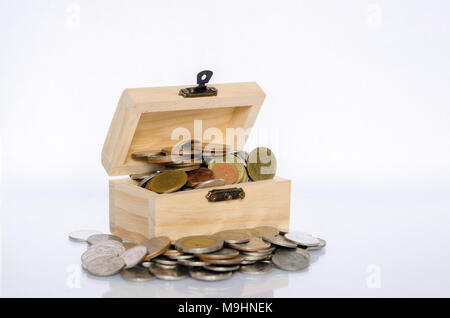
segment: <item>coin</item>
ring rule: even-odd
[[[272,226],[260,226],[253,229],[254,230],[258,233],[258,236],[263,237],[264,235],[273,236],[279,234],[279,230],[276,228]]]
[[[119,237],[114,235],[104,234],[93,234],[87,238],[87,242],[91,245],[93,245],[99,242],[103,241],[112,240],[120,242],[122,242],[122,239]]]
[[[318,246],[321,242],[316,238],[308,234],[299,232],[290,232],[285,234],[285,238],[288,240],[300,245],[309,247]]]
[[[204,266],[206,263],[203,261],[197,258],[192,258],[194,259],[178,259],[178,263],[185,266],[198,267]]]
[[[193,268],[194,269],[189,269],[189,273],[191,277],[198,280],[209,281],[218,281],[230,278],[236,273],[235,271],[223,272],[215,272],[203,269]]]
[[[228,259],[233,258],[239,255],[239,252],[236,250],[228,248],[224,248],[215,252],[203,254],[196,254],[196,256],[202,259]]]
[[[225,180],[223,179],[212,179],[207,181],[206,181],[199,184],[194,187],[196,189],[201,189],[205,188],[221,186],[225,185]]]
[[[270,248],[271,244],[266,242],[262,240],[262,238],[258,236],[253,232],[249,230],[242,231],[250,235],[250,241],[246,243],[229,243],[229,246],[235,249],[242,251],[256,252],[261,250],[265,250]]]
[[[239,269],[240,267],[240,265],[222,266],[207,264],[208,265],[204,265],[203,268],[211,271],[220,272],[224,272],[235,271]]]
[[[187,259],[191,259],[195,257],[193,254],[183,254],[183,253],[179,255],[167,255],[168,258],[177,260],[184,259],[182,260]]]
[[[257,261],[249,260],[243,260],[240,265],[242,266],[243,265],[255,264]]]
[[[243,256],[244,260],[251,261],[258,261],[265,260],[267,257],[267,255],[261,255],[263,254],[255,255],[242,254],[242,258]]]
[[[177,260],[174,260],[164,256],[159,256],[157,257],[152,259],[152,262],[159,263],[157,264],[170,265],[175,265],[177,264]]]
[[[172,147],[164,147],[161,151],[167,155],[186,156],[200,154],[203,152],[199,149],[190,147],[191,146],[183,147],[174,146]]]
[[[148,269],[149,268],[151,263],[153,262],[149,261],[143,261],[141,264],[141,266]]]
[[[263,240],[264,240],[278,246],[289,248],[297,248],[297,244],[294,243],[286,239],[285,238],[285,237],[279,234],[275,235],[263,235]]]
[[[154,177],[162,172],[158,171],[157,171],[149,175],[144,177],[139,181],[138,186],[141,187],[145,188],[147,183]]]
[[[140,244],[143,245],[147,248],[147,255],[144,259],[144,260],[148,260],[153,258],[164,253],[169,247],[171,242],[169,238],[165,236],[158,236],[160,237],[155,237],[145,241]]]
[[[136,282],[143,282],[153,280],[156,278],[153,274],[151,274],[147,268],[141,267],[132,267],[134,268],[126,269],[122,270],[120,273],[121,276],[124,280]]]
[[[278,249],[272,258],[272,261],[278,268],[289,271],[295,271],[305,269],[309,264],[309,258],[303,253],[298,252],[297,250],[287,249]]]
[[[263,147],[259,147],[251,151],[247,160],[247,170],[250,178],[254,181],[266,180],[273,179],[276,173],[277,166],[277,162],[275,157],[271,150],[267,148]]]
[[[147,183],[146,188],[152,191],[159,193],[170,193],[178,190],[183,187],[187,180],[187,176],[186,172],[179,170],[172,170],[170,171],[165,171],[159,174],[153,178]]]
[[[141,245],[137,245],[137,246],[130,248],[120,255],[124,261],[125,263],[125,269],[128,269],[133,267],[142,261],[144,257],[145,257],[147,253],[147,249],[145,246]]]
[[[212,179],[213,175],[213,171],[207,168],[200,168],[193,171],[188,172],[187,174],[188,178],[187,181],[187,185],[192,187],[209,180]]]
[[[149,151],[145,151],[135,152],[131,154],[132,158],[137,159],[152,157],[158,156],[162,156],[165,154],[159,150],[147,150]]]
[[[69,238],[72,240],[82,242],[86,242],[89,237],[90,236],[96,234],[102,234],[102,232],[95,230],[79,230],[69,233]]]
[[[214,174],[214,178],[219,179],[224,179],[226,185],[235,183],[238,180],[239,172],[235,165],[231,163],[227,163],[226,162],[222,163],[217,163],[213,166],[211,170],[212,170]]]
[[[107,256],[105,255],[113,256],[117,256],[123,253],[125,249],[121,243],[116,241],[103,241],[91,246],[88,250],[83,253],[81,257],[82,263],[85,265],[91,260],[99,256]]]
[[[326,245],[327,244],[326,241],[320,238],[317,238],[318,242],[319,240],[319,245],[315,246],[309,247],[306,248],[307,251],[312,250],[316,250],[324,248]]]
[[[216,236],[208,235],[200,235],[196,236],[191,236],[185,237],[180,239],[175,242],[175,247],[180,251],[187,253],[208,253],[216,251],[222,248],[223,244],[224,244],[223,240]]]
[[[240,267],[239,271],[246,274],[251,274],[255,275],[266,274],[272,271],[273,267],[271,263],[259,262],[257,262],[257,263],[249,265],[244,265]]]
[[[249,234],[239,230],[225,230],[213,234],[218,236],[227,243],[246,243],[250,241],[250,236]]]
[[[241,255],[239,255],[235,257],[230,259],[201,259],[206,263],[210,264],[223,265],[233,265],[240,264],[245,258]]]
[[[175,255],[175,256],[179,255],[183,255],[183,253],[179,251],[174,248],[170,247],[172,248],[170,248],[164,252],[164,255],[167,256],[171,256]]]
[[[160,279],[167,280],[180,280],[186,278],[188,274],[186,267],[185,267],[178,265],[169,268],[167,267],[159,266],[159,264],[151,263],[149,269],[151,273],[155,276]]]
[[[82,266],[85,270],[87,265],[90,261],[91,261],[99,257],[110,256],[118,256],[118,254],[116,250],[112,248],[98,252],[92,252],[86,251],[86,252],[82,254]]]
[[[130,174],[130,177],[132,180],[139,181],[146,177],[150,176],[153,173],[151,172],[146,172],[146,173]]]
[[[163,172],[168,171],[180,171],[187,172],[194,171],[200,168],[200,164],[196,165],[182,166],[168,166],[166,165],[162,170]]]
[[[90,273],[97,276],[108,276],[113,275],[119,272],[125,265],[123,259],[117,256],[99,256],[86,264],[86,270]]]
[[[242,256],[243,255],[258,256],[266,256],[274,252],[276,248],[275,247],[271,247],[268,249],[253,252],[245,251],[241,251]]]
[[[248,182],[248,178],[247,169],[246,171],[245,169],[244,174],[241,180],[238,181],[238,183],[243,183]]]

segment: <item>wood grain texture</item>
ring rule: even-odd
[[[171,138],[173,131],[177,128],[184,128],[190,132],[192,138],[206,139],[202,141],[213,142],[218,140],[209,140],[202,134],[215,127],[225,139],[225,143],[243,146],[264,100],[265,94],[257,84],[253,82],[246,83],[210,84],[218,89],[218,95],[213,97],[185,98],[178,95],[180,89],[189,86],[142,88],[126,89],[121,96],[104,144],[102,152],[102,163],[108,174],[112,176],[153,171],[160,169],[160,165],[150,164],[142,160],[135,160],[130,156],[135,151],[158,149],[175,144],[179,140]],[[230,128],[237,128],[244,132],[243,137],[229,136],[226,130]],[[194,136],[194,120],[202,120],[202,130],[199,136]]]

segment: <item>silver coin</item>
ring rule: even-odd
[[[222,249],[215,252],[202,254],[196,254],[199,258],[204,259],[228,259],[233,258],[239,255],[239,251],[229,248],[222,248]]]
[[[180,265],[177,264],[173,265],[169,265],[158,263],[152,261],[149,267],[147,268],[150,268],[152,266],[161,267],[159,268],[166,269],[174,269],[178,266]]]
[[[203,268],[211,271],[220,272],[224,272],[235,271],[239,269],[240,267],[240,265],[222,266],[207,264],[206,263],[203,267]]]
[[[186,267],[181,266],[177,265],[172,268],[163,267],[158,264],[152,262],[150,265],[149,269],[152,274],[158,278],[164,280],[180,280],[185,278],[189,275],[188,274]]]
[[[92,260],[86,264],[86,270],[91,274],[98,276],[110,276],[115,274],[119,272],[125,265],[123,259],[117,256],[101,256]]]
[[[141,263],[141,266],[148,269],[150,267],[151,261],[145,261]]]
[[[242,258],[243,256],[244,260],[249,261],[258,261],[263,260],[267,258],[267,255],[246,255],[242,254]]]
[[[257,263],[250,265],[245,265],[240,267],[239,271],[246,274],[251,274],[255,275],[266,274],[272,271],[273,267],[271,263],[261,262],[257,262]]]
[[[207,281],[218,281],[227,279],[233,277],[236,272],[237,271],[221,272],[214,272],[209,270],[194,268],[193,269],[189,269],[189,273],[191,277],[198,280]]]
[[[221,231],[213,234],[218,236],[222,239],[227,243],[246,243],[250,241],[250,234],[245,232],[242,230],[224,230],[226,231]]]
[[[196,267],[201,267],[205,265],[206,263],[199,259],[195,258],[193,259],[180,259],[179,258],[178,263],[185,266]]]
[[[307,253],[305,250],[304,253],[291,249],[278,249],[272,258],[272,262],[279,268],[283,270],[292,271],[296,271],[304,269],[309,265],[310,258],[307,257],[305,253]]]
[[[165,255],[169,258],[175,260],[182,260],[193,259],[195,256],[192,254],[183,254],[179,255]]]
[[[319,240],[319,245],[315,246],[309,247],[306,248],[307,251],[314,250],[318,250],[324,248],[326,245],[327,244],[326,241],[320,238],[317,238],[318,242]]]
[[[138,184],[139,187],[145,188],[146,184],[154,177],[159,174],[160,174],[160,171],[156,171],[155,173],[150,174],[150,175],[143,178],[142,178]]]
[[[300,245],[309,247],[318,246],[321,242],[316,238],[306,233],[298,232],[289,232],[284,235],[284,237],[288,240]]]
[[[118,256],[126,250],[124,248],[114,244],[109,244],[101,243],[103,244],[98,244],[91,246],[88,250],[83,253],[81,257],[82,263],[86,264],[91,260],[99,256]]]
[[[143,282],[153,280],[156,278],[153,274],[151,274],[147,268],[139,267],[134,267],[129,269],[125,269],[120,272],[121,277],[126,280],[136,282]]]
[[[141,245],[137,245],[137,246],[131,248],[127,250],[120,255],[126,264],[125,269],[128,269],[133,267],[142,261],[146,254],[147,254],[147,250],[145,246]]]
[[[192,188],[197,189],[202,189],[212,187],[221,186],[225,185],[225,180],[223,179],[210,179],[212,180],[208,180],[199,184]]]
[[[135,158],[147,158],[157,156],[163,156],[166,154],[160,151],[158,152],[154,151],[150,151],[148,152],[144,152],[136,153],[132,154],[132,157]]]
[[[89,236],[96,234],[102,234],[102,232],[101,231],[93,230],[79,230],[69,233],[69,238],[72,240],[80,242],[86,242]]]
[[[297,246],[298,245],[294,243],[285,239],[282,235],[278,234],[274,235],[263,235],[263,240],[264,240],[278,246],[289,248],[296,248]]]
[[[87,242],[91,245],[93,245],[100,242],[110,240],[114,240],[120,242],[122,242],[122,239],[119,237],[114,235],[104,234],[95,234],[93,235],[92,235],[87,238]]]
[[[268,248],[270,249],[264,250],[263,250],[255,252],[245,251],[241,251],[242,256],[243,255],[256,256],[266,256],[272,254],[275,250],[277,248],[273,247]]]
[[[152,259],[152,262],[159,263],[157,264],[170,265],[177,265],[177,260],[174,260],[164,256],[159,256],[157,257]]]
[[[92,252],[88,253],[88,251],[82,254],[82,268],[86,269],[87,264],[93,260],[99,257],[110,256],[118,256],[118,254],[116,250],[112,248],[108,250],[104,250],[100,252]]]
[[[249,260],[245,260],[241,262],[240,265],[245,265],[254,264],[258,261]]]

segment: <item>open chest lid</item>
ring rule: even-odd
[[[107,135],[102,152],[102,163],[108,175],[113,176],[147,172],[158,170],[161,166],[132,158],[132,153],[150,150],[160,150],[165,147],[173,146],[189,135],[194,139],[207,143],[214,142],[224,143],[240,150],[245,143],[265,97],[263,90],[254,82],[213,84],[217,96],[186,97],[179,95],[181,90],[188,86],[140,88],[125,89],[121,96]]]

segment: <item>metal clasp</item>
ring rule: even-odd
[[[233,200],[240,199],[244,199],[245,197],[245,193],[243,189],[241,188],[229,188],[225,189],[217,189],[211,190],[207,193],[206,198],[209,202],[216,202]]]
[[[179,91],[179,95],[180,95],[186,98],[198,97],[213,96],[217,96],[218,90],[214,87],[206,86],[213,74],[213,72],[209,70],[205,70],[198,73],[197,76],[197,81],[198,87],[192,87],[184,88]]]

